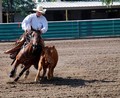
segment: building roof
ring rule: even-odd
[[[69,9],[96,9],[109,8],[101,2],[89,1],[90,2],[85,1],[81,1],[77,2],[78,1],[74,2],[41,2],[37,4],[40,5],[49,10],[56,10],[60,9],[58,10]],[[111,8],[120,8],[120,2],[114,2],[111,6]]]

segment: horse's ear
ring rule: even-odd
[[[53,48],[55,48],[54,44],[52,47]]]

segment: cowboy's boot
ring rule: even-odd
[[[17,51],[16,49],[16,52],[10,54],[10,58],[13,59],[15,59],[17,55],[20,50],[19,48]]]

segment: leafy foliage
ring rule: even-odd
[[[105,4],[106,6],[110,6],[114,3],[112,2],[120,2],[120,0],[101,0],[103,4]]]
[[[7,12],[19,12],[23,15],[29,14],[28,13],[29,11],[34,8],[35,5],[33,1],[31,0],[2,0],[2,2],[3,10]]]

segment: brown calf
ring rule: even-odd
[[[37,74],[35,78],[35,82],[39,81],[40,76],[40,72],[43,68],[43,72],[41,80],[43,79],[46,73],[48,67],[47,79],[49,80],[53,78],[53,75],[54,69],[58,61],[58,53],[55,47],[55,46],[50,47],[52,46],[47,46],[45,47],[44,48],[42,52],[41,57],[38,64],[38,70]]]

